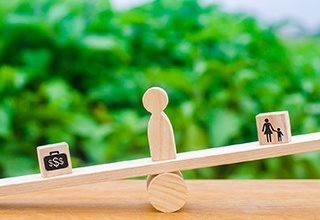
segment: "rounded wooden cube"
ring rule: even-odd
[[[64,142],[60,143],[59,143],[42,146],[37,147],[37,151],[39,164],[41,175],[43,178],[50,177],[72,173],[72,166],[71,161],[68,144]]]
[[[256,117],[256,121],[257,127],[258,137],[260,145],[277,144],[286,143],[291,141],[291,129],[290,124],[289,113],[286,111],[282,111],[280,112],[274,112],[258,114]]]

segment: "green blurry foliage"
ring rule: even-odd
[[[36,155],[36,146],[65,141],[69,143],[74,167],[148,157],[149,153],[146,130],[150,115],[142,106],[141,97],[150,86],[161,86],[168,92],[170,103],[166,110],[174,128],[177,148],[179,152],[196,150],[257,140],[255,117],[258,113],[282,110],[289,110],[293,135],[320,131],[320,46],[318,38],[282,40],[276,33],[279,27],[262,26],[254,18],[241,14],[228,14],[216,6],[200,7],[196,1],[158,1],[122,12],[115,11],[108,1],[36,0],[32,1],[12,0],[0,2],[0,175],[4,177],[39,172]],[[299,155],[189,171],[184,173],[186,178],[320,178],[319,152]]]

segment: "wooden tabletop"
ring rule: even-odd
[[[320,219],[320,180],[204,180],[186,180],[189,192],[188,202],[179,212],[166,214],[157,212],[148,202],[148,196],[144,180],[119,180],[95,184],[29,193],[0,197],[0,220],[15,219],[31,220],[70,219],[74,220],[91,219],[97,219],[101,220],[108,219],[288,219]]]

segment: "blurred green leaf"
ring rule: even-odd
[[[87,47],[85,48],[100,50],[111,50],[117,46],[117,42],[112,37],[108,36],[90,35],[92,36],[87,36],[83,38],[81,42],[83,46]]]
[[[239,135],[239,133],[241,126],[241,119],[234,113],[230,111],[222,109],[217,109],[213,111],[212,110],[210,117],[208,117],[209,131],[209,135],[211,142],[214,146],[222,146],[227,144],[237,135]]]
[[[1,124],[0,129],[0,136],[5,137],[9,135],[11,130],[11,121],[10,116],[6,110],[5,112],[5,109],[0,108],[0,120]]]

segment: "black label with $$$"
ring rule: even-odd
[[[68,162],[66,154],[62,153],[63,154],[59,154],[59,151],[53,151],[49,153],[51,155],[44,157],[45,170],[50,171],[61,169],[68,167]]]

